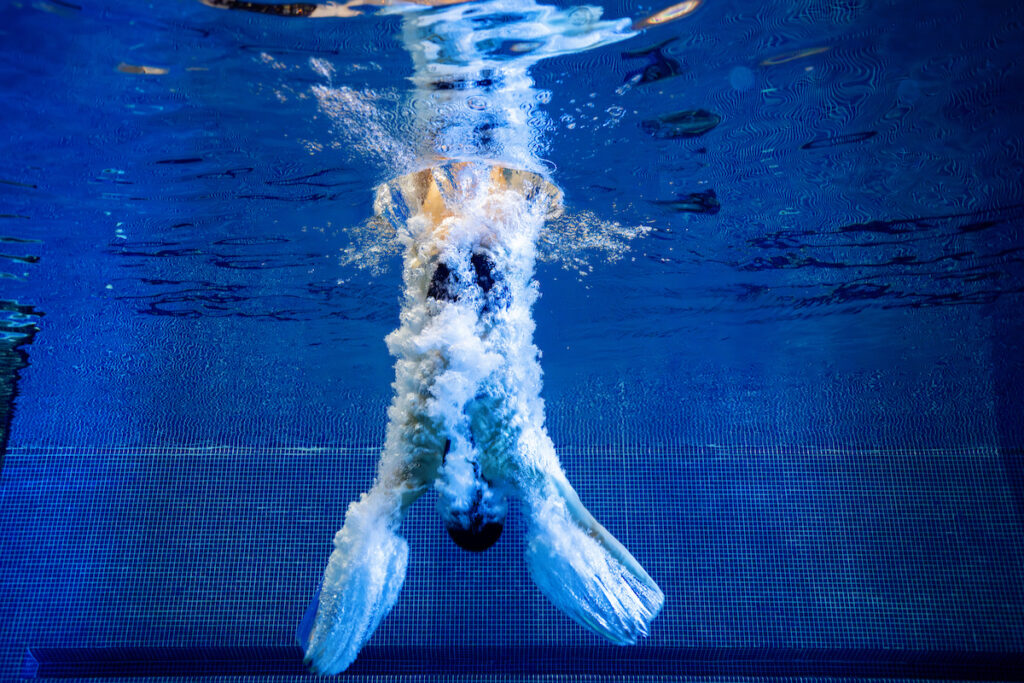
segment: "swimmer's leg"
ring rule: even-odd
[[[530,574],[537,586],[554,605],[579,624],[614,643],[621,645],[635,644],[640,636],[647,636],[651,622],[663,607],[664,596],[659,587],[627,549],[593,518],[583,505],[556,462],[544,471],[523,494],[529,513],[528,544],[526,554]]]

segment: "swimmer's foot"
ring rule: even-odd
[[[408,543],[396,534],[399,514],[394,499],[371,492],[349,506],[343,528],[336,535],[334,541],[335,548],[330,557],[321,587],[309,608],[296,635],[305,652],[305,660],[315,674],[336,674],[342,672],[353,662],[359,651],[394,605],[405,579],[408,554]]]
[[[541,494],[528,501],[530,512],[530,526],[526,556],[531,576],[538,587],[553,604],[579,624],[614,643],[621,645],[635,644],[640,636],[648,636],[650,623],[662,608],[664,597],[662,591],[630,553],[589,514],[562,473],[547,475]]]

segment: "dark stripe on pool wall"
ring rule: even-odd
[[[718,126],[721,121],[721,116],[715,113],[703,109],[679,111],[662,115],[654,119],[645,120],[641,122],[641,129],[659,139],[685,139],[701,136]]]
[[[20,376],[20,371],[28,365],[28,356],[23,347],[31,343],[38,328],[35,322],[41,314],[29,306],[22,305],[17,302],[0,300],[0,471],[2,471],[4,457],[7,450],[17,394],[17,386]]]
[[[863,131],[865,132],[854,133],[822,138],[815,139],[802,145],[800,149],[815,149],[832,147],[860,142],[870,139],[877,135],[877,131]]]
[[[714,190],[708,190],[703,192],[691,193],[684,195],[680,194],[673,200],[655,200],[650,203],[666,207],[677,213],[717,214],[720,209],[721,205]]]
[[[37,189],[37,185],[29,183],[25,183],[6,179],[0,179],[0,184],[29,189]]]
[[[997,681],[1024,680],[1024,653],[909,651],[862,649],[726,648],[671,648],[557,647],[490,649],[486,648],[393,648],[369,646],[347,672],[353,675],[488,675],[691,676],[792,676]],[[110,677],[269,675],[301,675],[306,673],[299,647],[221,647],[29,648],[23,663],[23,678],[87,678]]]
[[[623,59],[633,59],[644,58],[648,59],[648,64],[640,69],[629,72],[626,76],[624,82],[633,85],[645,85],[683,74],[683,69],[679,62],[663,53],[665,47],[677,39],[671,38],[652,47],[620,53]]]
[[[162,165],[177,165],[186,164],[201,163],[204,159],[196,157],[192,157],[190,158],[176,158],[159,160],[154,162],[155,164]]]

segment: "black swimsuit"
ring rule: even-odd
[[[433,299],[451,302],[458,301],[457,287],[458,283],[458,276],[446,263],[440,262],[437,267],[432,277],[428,290],[428,297]],[[485,296],[489,295],[497,282],[494,271],[495,263],[487,254],[477,252],[471,256],[471,262],[476,276],[475,280]]]

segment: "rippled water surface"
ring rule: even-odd
[[[1024,461],[1024,326],[1021,315],[1024,290],[1024,5],[998,1],[806,0],[760,3],[707,0],[686,17],[633,34],[630,23],[663,7],[628,1],[587,8],[494,0],[492,10],[372,8],[355,18],[309,19],[220,9],[192,1],[24,0],[0,3],[0,440],[6,447],[0,489],[8,521],[3,524],[8,654],[39,646],[288,644],[346,504],[367,486],[384,429],[394,364],[382,339],[399,325],[403,262],[395,233],[375,215],[376,187],[443,157],[485,159],[542,174],[563,193],[564,212],[540,234],[535,340],[542,353],[548,429],[581,495],[636,553],[669,596],[650,643],[657,647],[879,648],[930,651],[1024,652]],[[407,591],[376,641],[383,648],[439,644],[601,647],[535,597],[486,621],[529,584],[521,567],[495,584],[486,582],[522,554],[514,536],[478,565],[444,546],[427,514],[409,522],[429,553],[412,557]],[[485,59],[497,83],[465,80],[466,55]],[[48,565],[74,529],[84,541],[65,565]],[[79,574],[43,588],[47,566],[76,566]],[[56,609],[84,615],[75,627],[57,626]],[[451,69],[441,81],[424,80],[430,60]],[[469,588],[436,587],[447,570]],[[238,564],[220,562],[222,547],[240,548]],[[447,18],[413,31],[410,16]],[[201,570],[198,580],[177,564],[184,555]]]
[[[540,97],[539,152],[573,212],[651,230],[614,264],[603,249],[551,246],[536,317],[551,388],[577,392],[581,382],[617,383],[616,374],[651,375],[706,403],[711,387],[683,387],[669,376],[698,368],[726,383],[753,376],[752,401],[791,380],[811,393],[861,373],[897,373],[889,380],[941,371],[948,387],[992,374],[986,345],[1013,343],[1012,324],[1021,289],[1020,75],[1021,17],[1012,3],[913,5],[898,2],[786,3],[756,8],[710,1],[691,16],[617,44],[540,61],[531,69]],[[344,255],[369,240],[359,229],[372,214],[373,186],[395,176],[399,147],[417,138],[412,67],[393,14],[330,20],[302,20],[217,10],[195,3],[38,3],[7,4],[3,55],[5,298],[46,318],[48,333],[35,341],[38,371],[25,374],[23,442],[94,443],[107,437],[134,442],[225,439],[222,409],[279,423],[278,436],[317,442],[317,430],[290,428],[274,404],[324,420],[345,411],[347,393],[386,387],[391,369],[380,338],[396,324],[396,251],[368,270]],[[333,116],[316,92],[328,86],[344,89],[364,110]],[[784,435],[809,417],[810,403],[768,433]],[[954,424],[978,406],[939,402]],[[610,5],[605,17],[636,17],[650,8]],[[677,436],[702,441],[691,422]]]

